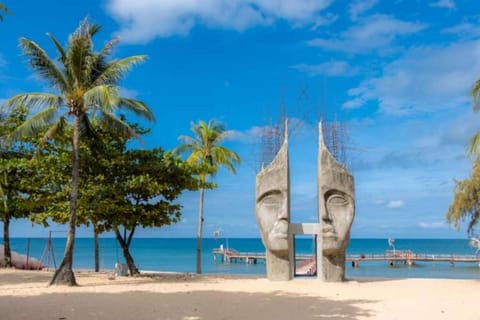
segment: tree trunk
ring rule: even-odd
[[[11,254],[10,241],[9,232],[10,218],[7,212],[5,213],[5,217],[3,220],[4,242],[4,266],[7,268],[13,267],[11,259]]]
[[[201,266],[201,260],[202,242],[202,238],[203,220],[204,222],[203,215],[203,206],[205,189],[201,188],[200,191],[199,207],[198,220],[197,238],[196,257],[196,271],[197,275],[202,273]]]
[[[9,268],[13,266],[12,264],[11,257],[10,240],[9,233],[10,217],[8,208],[8,204],[7,195],[5,194],[1,184],[0,185],[0,195],[2,199],[3,205],[4,216],[3,220],[4,232],[4,266],[5,268]],[[5,182],[4,180],[5,185],[8,185],[7,180],[7,176],[5,172]]]
[[[99,235],[98,233],[96,224],[93,225],[94,231],[94,249],[95,267],[95,272],[99,272]]]
[[[63,259],[59,267],[55,272],[50,284],[50,285],[57,284],[63,284],[71,286],[75,286],[77,285],[74,273],[72,268],[73,264],[73,257],[75,236],[77,203],[78,196],[79,174],[79,153],[80,131],[80,124],[82,121],[84,116],[83,114],[79,115],[75,114],[74,117],[73,129],[72,148],[72,176],[71,185],[70,208],[70,214],[69,218],[67,240]]]
[[[129,251],[130,240],[128,244],[123,237],[122,237],[118,228],[114,228],[115,234],[118,241],[122,249],[125,260],[129,269],[130,275],[133,276],[139,275],[140,273],[136,266],[135,265],[134,260]],[[133,234],[131,233],[130,239]]]

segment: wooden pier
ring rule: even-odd
[[[358,267],[360,262],[377,261],[388,261],[392,265],[397,262],[413,265],[417,262],[448,262],[453,265],[456,263],[476,263],[480,268],[480,257],[478,254],[474,255],[465,255],[441,254],[415,253],[409,250],[399,251],[388,250],[383,254],[369,254],[347,255],[346,262],[351,262],[353,267]]]
[[[453,265],[456,263],[476,263],[480,268],[480,258],[479,254],[473,255],[433,254],[422,253],[420,254],[407,250],[402,251],[396,250],[389,250],[382,254],[358,254],[346,256],[346,262],[350,262],[353,267],[358,267],[360,262],[385,261],[392,265],[396,263],[401,263],[413,265],[417,262],[447,262]],[[250,264],[265,263],[266,258],[265,253],[251,252],[240,252],[232,249],[217,248],[213,250],[214,261],[221,263],[241,263]],[[296,255],[296,262],[301,264],[311,265],[314,260],[313,255]]]
[[[218,262],[227,264],[232,263],[237,263],[242,262],[248,264],[256,264],[259,262],[264,262],[266,258],[265,253],[247,252],[240,252],[233,249],[217,248],[213,250],[214,262]]]
[[[265,253],[251,252],[240,252],[234,249],[217,248],[212,251],[215,263],[217,262],[226,264],[233,263],[239,263],[252,264],[265,263],[266,257]],[[296,255],[297,261],[304,261],[312,259],[312,255]]]

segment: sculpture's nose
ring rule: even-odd
[[[321,213],[321,219],[324,221],[331,221],[331,218],[326,206],[320,209]]]
[[[288,219],[288,211],[286,207],[285,203],[283,203],[279,210],[278,215],[277,214],[279,220],[284,219]]]

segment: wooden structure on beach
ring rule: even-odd
[[[239,263],[252,264],[265,263],[266,257],[265,253],[251,252],[240,252],[234,249],[217,248],[212,251],[214,258],[214,262],[225,263],[225,264],[234,263]],[[312,259],[312,255],[297,255],[296,258],[297,261],[304,261]]]
[[[414,265],[417,261],[426,262],[448,262],[453,265],[456,263],[476,263],[480,268],[480,257],[478,254],[474,255],[465,255],[443,254],[437,254],[415,253],[409,250],[397,251],[399,250],[388,250],[383,254],[369,254],[347,255],[346,261],[351,262],[353,267],[358,267],[361,260],[362,261],[389,261],[390,265],[393,265],[396,261],[410,265]]]
[[[385,261],[392,265],[395,263],[401,263],[413,265],[417,262],[447,262],[453,265],[456,263],[476,263],[480,268],[480,255],[464,255],[442,254],[428,254],[424,253],[420,254],[407,250],[388,250],[383,254],[355,254],[346,256],[346,262],[350,262],[353,267],[358,267],[360,262]],[[250,264],[265,263],[266,258],[265,253],[251,252],[240,252],[233,249],[217,248],[213,250],[214,262],[229,264],[230,263],[241,263]],[[296,262],[302,269],[306,268],[310,270],[315,262],[313,255],[295,255]]]

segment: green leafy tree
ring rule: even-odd
[[[20,38],[20,46],[34,71],[49,83],[57,93],[26,93],[17,95],[4,102],[4,108],[13,108],[21,104],[31,110],[41,109],[16,129],[12,137],[18,137],[32,135],[41,130],[48,128],[43,137],[45,141],[63,133],[71,122],[72,128],[71,149],[72,153],[71,180],[68,231],[64,257],[49,284],[58,284],[77,285],[72,268],[79,188],[80,142],[85,136],[93,139],[98,138],[91,121],[92,118],[101,118],[108,126],[110,130],[128,135],[135,135],[135,131],[115,115],[116,110],[124,108],[153,121],[153,115],[147,106],[141,101],[121,97],[117,84],[134,65],[145,60],[146,56],[133,56],[121,59],[107,60],[119,39],[115,38],[107,42],[99,52],[95,52],[93,46],[93,37],[100,29],[100,25],[90,24],[86,18],[69,38],[68,44],[65,49],[52,35],[48,34],[59,55],[57,64],[35,41],[24,38]]]
[[[200,184],[206,184],[208,176],[214,176],[220,167],[225,167],[231,172],[235,174],[235,165],[240,164],[240,158],[238,154],[233,151],[226,148],[220,145],[229,134],[226,130],[223,124],[210,120],[208,123],[200,121],[191,125],[191,129],[194,134],[194,137],[186,136],[180,136],[179,139],[183,144],[177,147],[176,152],[181,153],[187,152],[189,155],[186,161],[199,165],[201,169],[199,176]],[[200,188],[199,199],[198,224],[197,233],[196,258],[196,272],[201,274],[201,257],[202,235],[203,224],[204,220],[203,215],[205,188]]]
[[[126,150],[127,139],[111,136],[101,150],[92,152],[90,159],[96,163],[96,169],[89,174],[86,180],[88,191],[79,201],[85,202],[84,213],[92,223],[98,232],[113,230],[118,241],[129,269],[130,275],[138,275],[139,271],[135,264],[130,248],[135,233],[138,227],[159,227],[177,222],[181,214],[181,205],[175,202],[184,189],[198,190],[199,183],[195,176],[197,168],[182,160],[175,154],[158,148],[150,150]]]
[[[480,160],[477,159],[473,166],[471,177],[467,179],[459,181],[456,181],[456,187],[455,187],[453,203],[451,204],[447,213],[447,221],[456,227],[459,228],[461,221],[468,221],[468,233],[473,236],[475,228],[480,219]]]
[[[122,182],[115,185],[122,198],[115,212],[110,211],[110,223],[122,250],[131,275],[137,275],[138,271],[129,250],[133,236],[137,227],[159,227],[178,222],[180,218],[182,206],[175,201],[185,189],[196,190],[199,183],[193,178],[193,168],[171,152],[164,152],[159,148],[151,150],[133,150],[126,153],[122,167],[117,167],[122,174]],[[119,232],[122,225],[123,233]]]
[[[8,142],[0,139],[0,219],[3,223],[4,267],[12,267],[9,228],[12,219],[28,217],[36,202],[32,201],[31,195],[36,189],[30,178],[35,174],[34,164],[31,160],[34,151],[33,146],[26,141],[18,141]],[[4,137],[12,132],[16,126],[25,120],[26,116],[25,109],[19,108],[9,115],[0,116],[0,137]]]

